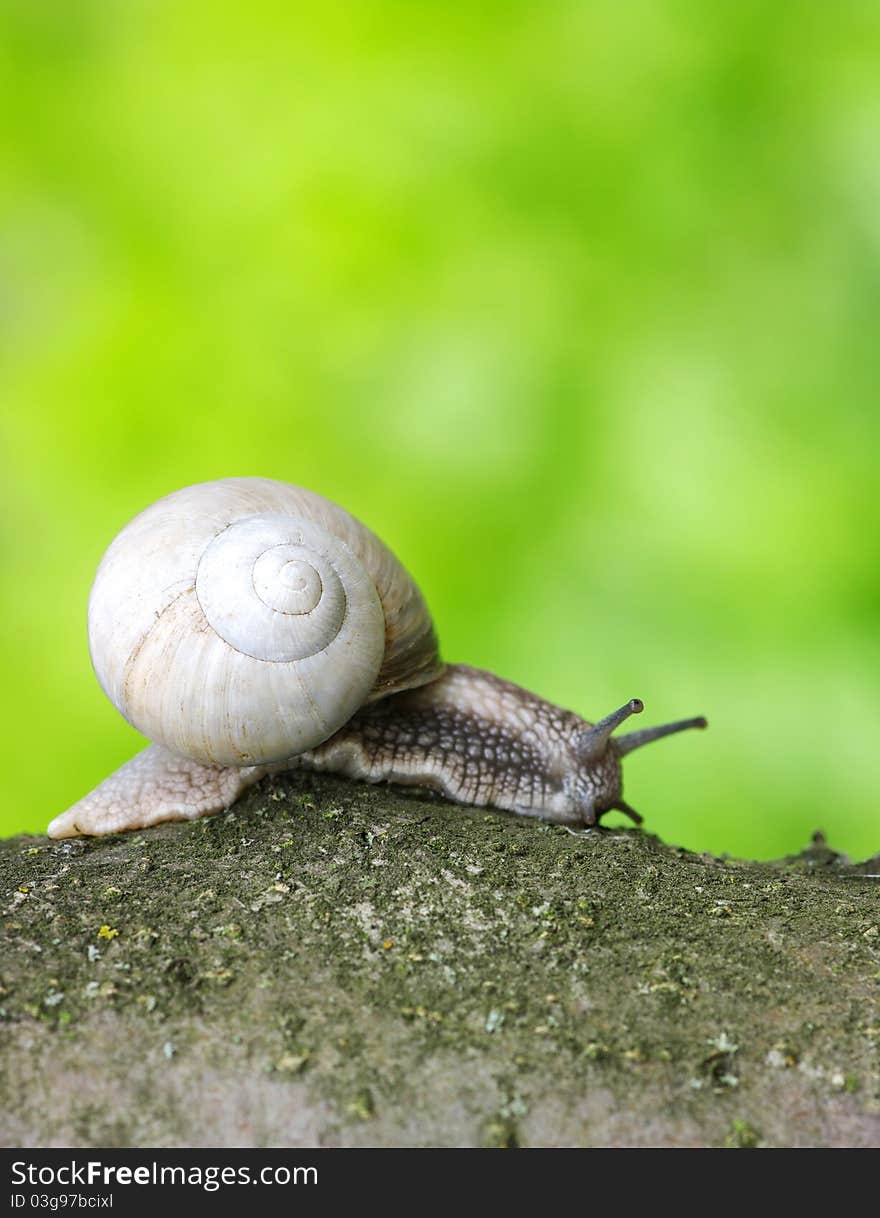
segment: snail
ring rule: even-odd
[[[654,739],[707,724],[699,717],[615,736],[614,731],[644,706],[635,698],[594,724],[486,671],[442,662],[430,613],[415,583],[384,543],[346,511],[309,490],[262,478],[231,478],[191,486],[167,495],[134,518],[111,543],[100,564],[89,598],[88,626],[91,661],[104,691],[129,723],[154,742],[49,825],[50,838],[103,834],[206,815],[228,808],[243,791],[270,772],[301,768],[430,790],[462,805],[489,806],[574,826],[594,826],[607,810],[620,809],[638,824],[642,818],[622,799],[621,758]]]

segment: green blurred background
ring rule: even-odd
[[[594,718],[636,694],[648,707],[640,725],[704,711],[712,730],[660,744],[628,761],[627,795],[656,833],[689,847],[765,857],[799,849],[820,826],[834,846],[860,856],[878,850],[880,684],[877,459],[880,274],[880,13],[874,4],[565,2],[300,4],[1,0],[0,5],[0,335],[3,755],[0,832],[36,831],[137,750],[141,741],[104,699],[90,670],[84,625],[88,585],[106,543],[137,510],[179,485],[231,474],[259,474],[304,484],[344,504],[389,542],[424,587],[448,657],[487,667]]]

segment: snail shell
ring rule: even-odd
[[[234,478],[194,485],[168,495],[134,518],[113,541],[101,562],[89,599],[89,643],[93,665],[104,692],[133,727],[178,755],[207,765],[246,766],[277,762],[313,748],[331,736],[367,702],[435,680],[443,671],[431,618],[417,586],[388,548],[369,530],[340,507],[305,489],[262,478]]]

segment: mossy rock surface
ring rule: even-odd
[[[500,813],[463,809],[319,776],[291,774],[265,781],[227,814],[133,834],[65,842],[22,836],[0,843],[3,900],[0,1020],[3,1071],[0,1141],[17,1146],[756,1146],[874,1146],[880,1141],[880,858],[854,867],[821,844],[776,865],[723,860],[672,849],[640,830],[572,832]]]

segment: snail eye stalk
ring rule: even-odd
[[[614,743],[616,751],[621,757],[658,739],[690,729],[705,729],[708,725],[706,717],[699,716],[694,718],[674,722],[650,728],[642,729],[628,733],[616,739]]]
[[[632,715],[641,713],[645,707],[640,698],[631,700],[579,735],[577,743],[578,752],[584,762],[601,757],[614,730]]]

